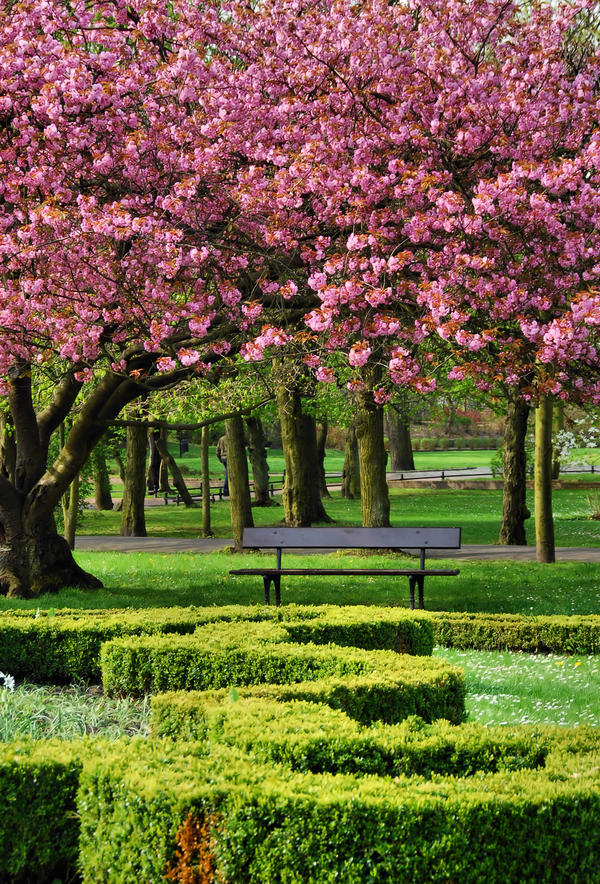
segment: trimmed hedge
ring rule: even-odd
[[[196,693],[196,700],[178,720],[172,713],[173,694],[153,699],[151,726],[154,735],[189,739],[193,731],[194,738],[225,744],[251,753],[261,761],[282,763],[296,770],[315,773],[346,773],[385,776],[442,774],[452,776],[466,776],[478,771],[513,770],[543,766],[547,753],[547,746],[524,731],[468,725],[458,728],[443,721],[427,726],[422,719],[409,718],[401,724],[361,727],[343,712],[303,701],[281,702],[252,696],[223,702]]]
[[[198,625],[216,622],[275,620],[284,624],[289,620],[301,620],[289,634],[292,641],[334,642],[368,648],[387,648],[413,654],[431,654],[433,647],[433,628],[429,622],[403,609],[352,607],[337,609],[333,606],[307,607],[289,605],[282,608],[259,606],[230,606],[206,608],[174,608],[119,611],[100,611],[86,612],[67,610],[54,613],[21,611],[0,614],[0,671],[6,671],[19,678],[27,678],[37,682],[66,683],[76,680],[100,681],[100,649],[103,643],[120,636],[139,635],[192,634]],[[308,623],[312,621],[319,624],[311,634]]]
[[[143,636],[117,639],[101,646],[101,665],[104,690],[109,694],[139,696],[175,690],[208,690],[234,686],[265,683],[286,684],[332,678],[366,676],[386,685],[391,706],[386,712],[395,722],[415,713],[429,721],[442,717],[459,724],[464,718],[464,681],[461,672],[443,661],[426,658],[418,659],[388,651],[370,651],[333,645],[289,644],[286,624],[263,622],[218,624],[198,628],[193,636]]]
[[[600,654],[600,616],[546,616],[526,617],[522,615],[498,614],[426,612],[425,616],[432,622],[436,643],[441,646],[465,649],[522,651],[532,653],[587,654]]]
[[[169,871],[171,880],[191,880],[199,868],[211,868],[228,884],[270,884],[276,882],[362,884],[366,882],[459,881],[463,884],[540,884],[589,884],[597,879],[597,857],[600,846],[600,789],[597,772],[600,761],[596,734],[539,729],[535,732],[551,746],[546,769],[484,774],[461,778],[381,777],[301,773],[262,762],[225,747],[194,744],[139,739],[96,748],[95,758],[85,760],[75,806],[80,819],[80,869],[84,884],[129,884],[133,881],[161,882]],[[64,751],[75,757],[79,743],[70,743]],[[568,751],[574,738],[580,751]],[[31,880],[41,880],[31,865]],[[195,880],[216,880],[209,875]],[[23,751],[19,763],[27,763]]]

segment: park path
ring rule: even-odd
[[[233,538],[210,538],[124,537],[116,536],[77,536],[75,549],[83,551],[106,551],[143,552],[163,554],[182,552],[198,553],[219,551],[233,545]],[[428,550],[428,557],[436,558],[520,561],[535,561],[535,546],[505,546],[465,544],[458,550]],[[556,549],[556,558],[558,562],[600,562],[600,548],[561,547]],[[331,551],[329,550],[303,550],[305,554]]]

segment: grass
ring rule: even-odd
[[[600,708],[596,699],[600,694],[600,657],[594,656],[580,658],[555,655],[531,655],[520,653],[462,651],[438,647],[433,654],[464,668],[467,686],[466,703],[469,719],[488,725],[555,724],[570,726],[583,725],[600,727]]]
[[[463,544],[493,544],[497,542],[501,522],[502,492],[483,488],[472,490],[393,487],[390,491],[391,520],[393,525],[461,525]],[[600,521],[591,518],[592,506],[589,493],[574,487],[554,490],[555,533],[557,546],[594,547],[600,543]],[[198,537],[201,529],[201,513],[199,508],[187,509],[181,506],[158,504],[146,509],[146,525],[149,536]],[[120,533],[120,514],[114,511],[102,512],[92,509],[86,509],[78,534],[83,535],[114,535]],[[344,500],[338,491],[334,491],[331,498],[325,502],[326,511],[339,525],[361,525],[360,502]],[[211,508],[211,524],[216,537],[231,537],[229,502],[217,501]],[[283,518],[283,509],[280,505],[267,508],[253,508],[253,517],[257,525],[275,525]],[[534,542],[533,516],[527,525],[530,542]],[[528,492],[528,505],[533,513],[533,493]]]
[[[0,741],[5,742],[21,737],[40,739],[60,738],[68,740],[99,734],[108,739],[117,739],[125,736],[149,734],[149,701],[145,700],[138,702],[120,699],[114,700],[104,696],[98,688],[75,685],[63,688],[22,683],[12,692],[5,688],[0,688]]]
[[[229,576],[229,569],[275,561],[272,554],[246,554],[242,557],[227,552],[162,554],[134,553],[79,552],[76,556],[79,564],[102,579],[106,588],[95,591],[66,589],[55,595],[46,595],[37,600],[10,600],[0,596],[0,610],[73,607],[79,609],[135,608],[189,605],[259,604],[263,597],[261,577]],[[570,562],[546,565],[536,563],[464,560],[459,563],[460,573],[457,577],[428,578],[425,587],[425,604],[429,610],[503,612],[529,615],[552,614],[588,614],[600,611],[600,564]],[[316,604],[363,604],[408,606],[408,582],[406,578],[313,576],[284,578],[282,585],[283,603]],[[380,566],[398,564],[398,556],[344,556],[344,563]],[[340,564],[340,554],[310,556],[312,565],[324,567]],[[306,562],[306,557],[289,555],[283,560],[292,567]]]

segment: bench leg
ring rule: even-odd
[[[270,589],[271,577],[268,575],[263,575],[264,591],[265,605],[270,605]]]
[[[273,582],[275,590],[275,606],[279,607],[281,603],[280,589],[281,577],[278,575],[273,577]]]
[[[416,577],[413,575],[409,575],[409,581],[410,603],[410,609],[414,611],[415,603],[415,589]]]
[[[424,609],[424,576],[417,577],[418,593],[418,603],[419,609]]]

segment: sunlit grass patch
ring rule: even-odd
[[[522,653],[467,651],[436,647],[434,654],[464,668],[467,688],[466,708],[470,719],[488,725],[543,724],[550,723],[568,726],[583,725],[600,727],[600,656],[577,657],[558,655],[533,655]]]

